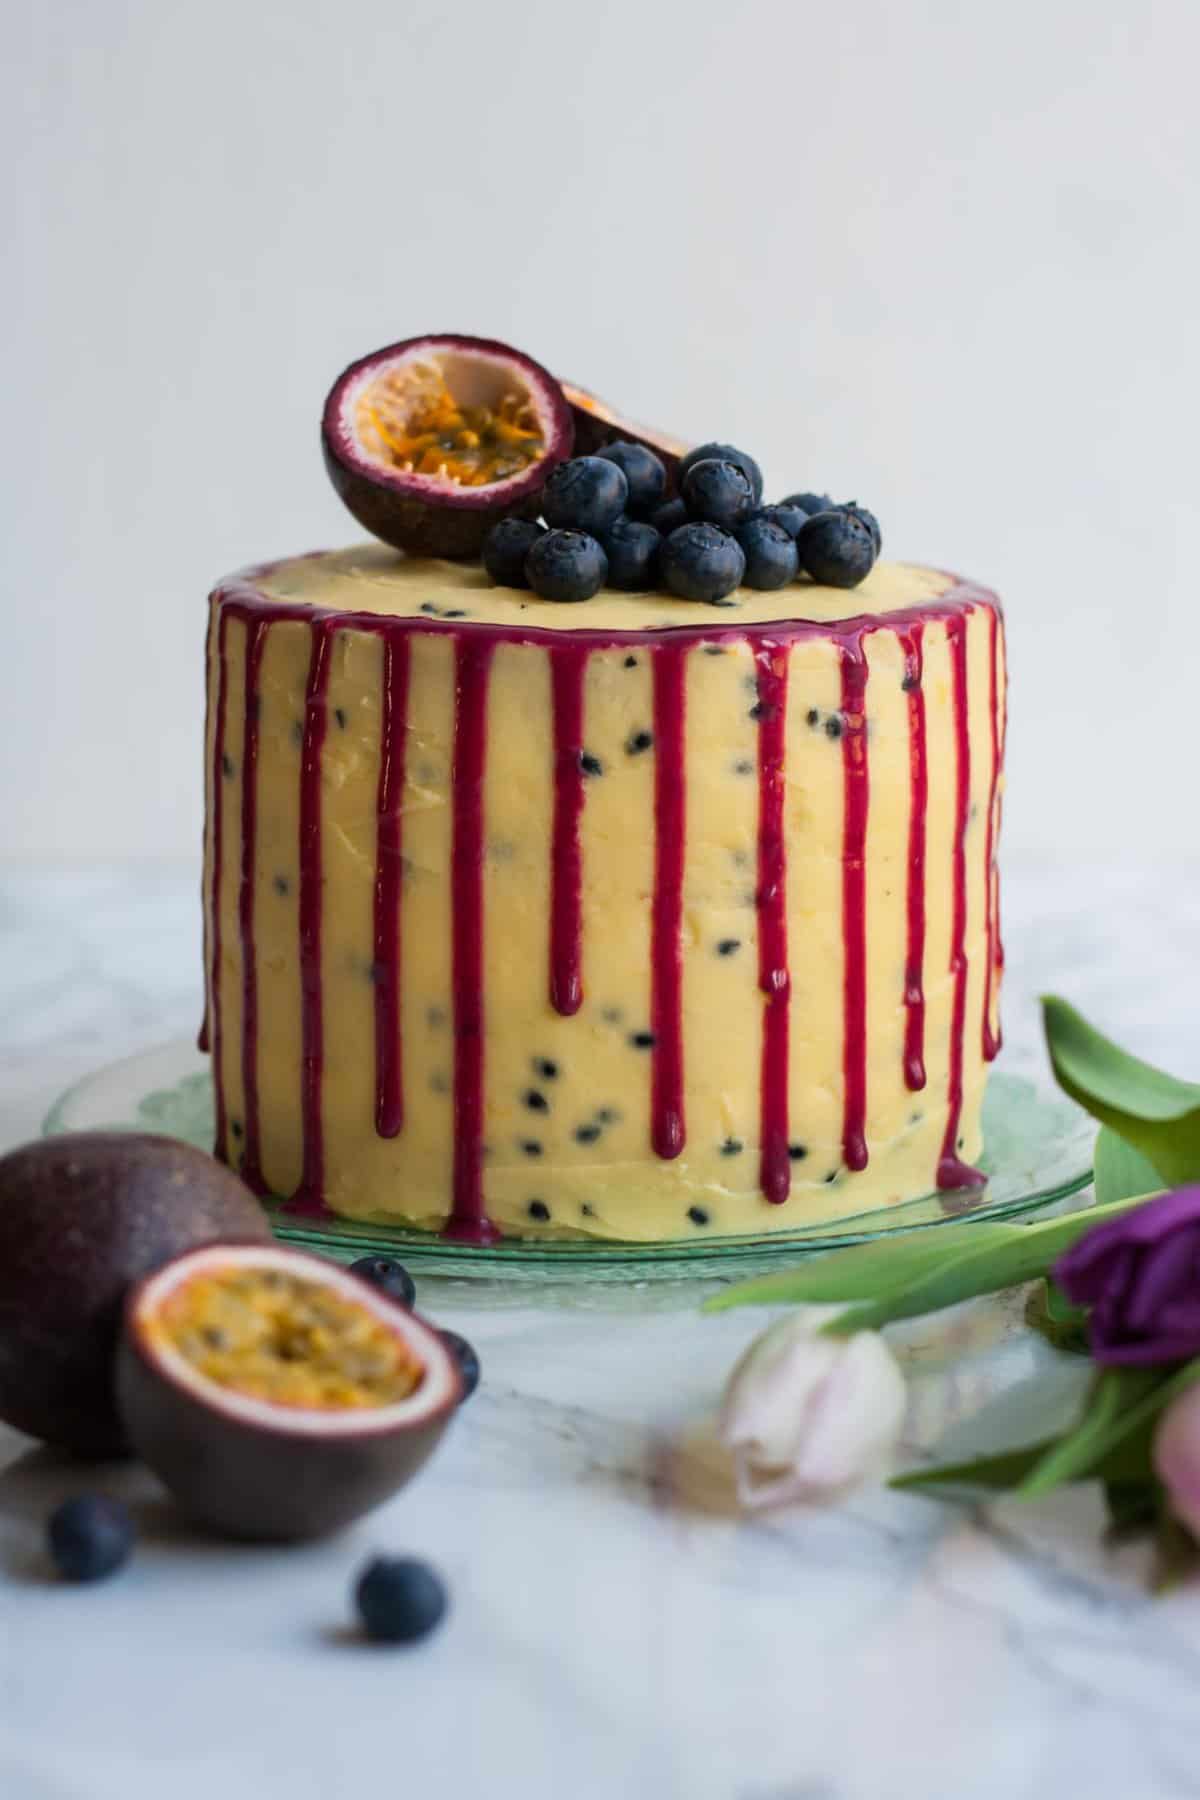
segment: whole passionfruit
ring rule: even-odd
[[[678,465],[687,452],[688,446],[670,434],[628,420],[590,391],[577,385],[564,382],[561,386],[573,416],[574,432],[574,455],[579,456],[593,455],[615,442],[635,443],[653,451],[663,463],[667,474],[666,495],[673,495],[676,491]]]
[[[532,358],[495,340],[441,333],[402,341],[359,358],[338,377],[325,401],[321,442],[330,479],[350,511],[368,531],[392,546],[413,555],[455,558],[477,554],[490,528],[502,517],[535,518],[547,476],[573,452],[572,412],[558,382]]]
[[[234,1173],[200,1150],[164,1137],[114,1131],[69,1134],[24,1145],[0,1159],[0,1419],[43,1441],[86,1455],[120,1454],[127,1448],[113,1395],[114,1366],[124,1298],[131,1285],[185,1249],[233,1238],[271,1240],[266,1213]]]
[[[129,1296],[117,1366],[117,1398],[130,1441],[187,1514],[212,1530],[239,1538],[282,1541],[316,1536],[342,1527],[387,1498],[413,1476],[433,1450],[464,1394],[456,1358],[439,1333],[411,1311],[348,1270],[309,1253],[275,1245],[227,1244],[183,1254],[143,1281]]]

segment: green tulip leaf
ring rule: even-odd
[[[1157,1173],[1156,1187],[1175,1186],[1200,1179],[1200,1086],[1179,1080],[1130,1055],[1093,1028],[1072,1006],[1056,996],[1045,996],[1042,1003],[1045,1034],[1056,1080],[1068,1095],[1145,1159]]]
[[[1033,1445],[949,1465],[912,1471],[892,1479],[889,1484],[892,1488],[908,1491],[939,1489],[962,1491],[976,1489],[1009,1490],[1018,1486],[1053,1447],[1054,1439]]]
[[[857,1302],[822,1328],[837,1335],[878,1327],[1042,1277],[1064,1251],[1097,1225],[1130,1209],[1136,1202],[1126,1199],[1033,1224],[985,1222],[925,1230],[852,1248],[728,1288],[704,1303],[704,1311],[717,1312],[744,1306]]]
[[[1056,1349],[1073,1354],[1088,1355],[1090,1350],[1086,1309],[1074,1306],[1050,1276],[1033,1288],[1026,1305],[1025,1314],[1026,1323],[1036,1330]]]
[[[1177,1369],[1121,1367],[1105,1367],[1096,1380],[1081,1418],[1072,1430],[1065,1433],[1016,1489],[1025,1498],[1041,1497],[1063,1484],[1103,1473],[1108,1477],[1150,1474],[1148,1426],[1177,1395],[1200,1379],[1200,1358]],[[1136,1441],[1135,1470],[1125,1467],[1120,1451]]]
[[[823,1304],[875,1299],[938,1267],[958,1249],[1007,1242],[1012,1226],[983,1221],[952,1226],[929,1226],[866,1243],[821,1253],[795,1267],[740,1283],[710,1298],[702,1310],[716,1312],[744,1305],[770,1305],[781,1303]]]
[[[1142,1153],[1107,1126],[1102,1126],[1098,1134],[1094,1156],[1094,1184],[1097,1201],[1101,1203],[1136,1196],[1152,1196],[1162,1189],[1162,1179],[1155,1167]]]

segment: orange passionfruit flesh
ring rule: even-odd
[[[389,1328],[376,1312],[341,1289],[280,1268],[233,1263],[204,1268],[175,1286],[144,1322],[148,1345],[173,1350],[204,1379],[241,1395],[282,1407],[335,1411],[388,1407],[414,1394],[426,1371],[417,1353],[401,1334]]]
[[[444,367],[431,357],[386,367],[358,394],[358,434],[365,449],[398,470],[465,487],[482,487],[519,475],[542,455],[546,440],[530,393],[517,378],[485,398],[488,383],[479,381],[476,364],[459,371],[458,395],[452,390]]]
[[[358,522],[380,539],[411,556],[462,557],[476,555],[492,524],[503,517],[535,518],[548,474],[572,453],[573,415],[559,383],[535,360],[499,341],[453,334],[436,334],[388,345],[361,357],[340,374],[326,398],[320,431],[326,467],[335,488]]]

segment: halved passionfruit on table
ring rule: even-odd
[[[416,1473],[437,1444],[465,1391],[454,1355],[435,1328],[357,1275],[314,1255],[279,1244],[217,1244],[176,1258],[141,1283],[129,1296],[117,1372],[118,1405],[132,1445],[192,1519],[226,1536],[281,1541],[312,1537],[338,1529],[389,1497]]]
[[[573,415],[559,383],[533,359],[495,340],[441,333],[407,340],[377,350],[353,362],[337,379],[326,400],[322,423],[322,444],[328,472],[340,496],[360,524],[383,541],[412,555],[454,558],[476,555],[491,527],[503,517],[535,518],[548,474],[573,451]]]
[[[676,490],[676,469],[689,448],[684,442],[663,431],[629,421],[588,389],[564,381],[561,386],[573,416],[575,456],[593,455],[615,442],[637,443],[651,450],[662,460],[667,472],[667,496],[673,495]]]

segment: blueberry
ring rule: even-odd
[[[620,517],[604,535],[603,545],[608,561],[608,584],[614,588],[626,591],[647,591],[656,587],[657,567],[662,540],[660,534],[652,525]]]
[[[665,537],[680,526],[688,522],[689,516],[686,505],[682,498],[677,496],[658,507],[650,515],[649,522]]]
[[[395,1259],[380,1255],[362,1257],[350,1265],[350,1271],[392,1299],[406,1307],[410,1307],[415,1303],[416,1291],[412,1277],[404,1266]]]
[[[760,467],[753,457],[729,444],[710,442],[699,446],[688,453],[681,461],[678,471],[678,480],[681,492],[685,476],[692,466],[703,460],[712,459],[730,461],[736,464],[748,478],[752,487],[755,505],[761,501],[763,489],[763,480]]]
[[[470,1398],[477,1388],[481,1377],[481,1366],[477,1353],[471,1344],[458,1333],[445,1329],[438,1333],[457,1364],[463,1388],[463,1400]]]
[[[855,513],[836,509],[815,515],[806,522],[796,542],[800,566],[819,584],[840,588],[851,588],[859,584],[869,573],[876,559],[875,540],[867,523]]]
[[[736,539],[710,523],[691,522],[674,531],[665,542],[661,558],[663,577],[671,591],[682,598],[718,604],[741,583],[745,570],[745,555]]]
[[[512,518],[499,521],[489,532],[482,549],[482,562],[492,581],[498,585],[516,588],[527,588],[529,584],[524,571],[525,560],[534,543],[544,534],[544,528],[535,522]]]
[[[742,469],[729,460],[706,459],[694,464],[683,479],[682,495],[691,517],[730,529],[746,518],[754,508],[755,498],[750,481]]]
[[[666,483],[666,471],[661,459],[645,446],[627,441],[619,441],[598,452],[599,458],[614,463],[625,474],[628,490],[626,509],[633,516],[646,517],[661,503]]]
[[[750,515],[751,519],[763,518],[781,527],[794,540],[809,515],[798,506],[785,502],[762,507]]]
[[[760,590],[776,590],[795,580],[799,567],[796,544],[785,528],[760,515],[739,526],[735,535],[745,554],[746,564],[744,580],[749,587]]]
[[[525,570],[529,584],[541,598],[564,602],[576,602],[588,600],[605,584],[608,565],[604,551],[596,539],[579,530],[557,529],[546,532],[533,546],[526,559]]]
[[[57,1570],[68,1581],[82,1583],[97,1581],[111,1575],[128,1560],[134,1544],[135,1531],[129,1512],[122,1503],[102,1495],[84,1494],[67,1500],[56,1509],[48,1521],[47,1536],[50,1555]]]
[[[441,1577],[426,1563],[414,1558],[391,1558],[377,1557],[367,1564],[360,1574],[355,1587],[355,1605],[367,1637],[375,1642],[408,1643],[422,1639],[439,1624],[447,1610],[447,1593]]]
[[[789,494],[780,504],[786,507],[795,508],[804,512],[806,516],[812,516],[820,512],[834,509],[835,504],[830,496],[809,492]]]
[[[882,534],[877,518],[867,509],[860,506],[854,500],[845,504],[839,510],[851,513],[866,523],[875,543],[876,557],[880,553],[882,545]]]
[[[552,471],[544,490],[542,504],[545,520],[553,528],[572,528],[598,536],[610,527],[626,508],[629,490],[624,472],[615,462],[596,456],[584,456],[560,464]]]

